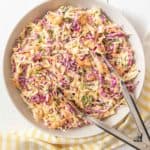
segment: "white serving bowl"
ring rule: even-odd
[[[136,89],[135,93],[135,97],[138,98],[141,92],[143,85],[145,73],[145,64],[142,45],[138,36],[136,32],[132,26],[122,14],[114,8],[112,6],[105,4],[99,0],[53,0],[42,3],[38,6],[27,13],[17,25],[11,34],[6,47],[4,57],[4,63],[3,67],[4,73],[4,78],[6,85],[7,90],[10,97],[10,98],[15,105],[18,110],[28,121],[28,122],[49,134],[52,135],[70,138],[78,138],[91,136],[96,135],[102,132],[102,130],[98,128],[93,125],[91,125],[79,128],[73,129],[68,130],[64,132],[62,131],[50,129],[47,128],[40,123],[35,122],[30,111],[27,106],[21,99],[19,91],[16,88],[12,83],[11,78],[11,70],[10,57],[12,52],[11,50],[15,42],[15,41],[19,34],[25,26],[26,25],[31,21],[37,17],[42,17],[48,10],[52,10],[52,11],[56,9],[62,5],[70,5],[82,7],[86,8],[90,8],[95,7],[102,8],[104,12],[108,15],[111,20],[123,27],[123,28],[127,33],[131,34],[130,40],[131,44],[135,51],[135,57],[137,66],[140,71],[140,72],[136,80],[137,81],[138,79],[139,83]],[[122,106],[122,107],[118,109],[117,113],[111,117],[110,117],[104,121],[108,124],[108,125],[113,126],[122,121],[129,112],[129,110],[127,106]]]

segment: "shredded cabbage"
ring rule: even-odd
[[[134,91],[135,87],[133,81],[138,72],[135,63],[133,50],[128,40],[128,35],[124,32],[122,28],[112,22],[105,14],[102,10],[94,8],[92,9],[83,9],[70,6],[63,6],[54,12],[48,11],[44,17],[33,22],[27,25],[25,29],[20,34],[13,49],[11,60],[13,79],[15,85],[20,91],[21,97],[33,113],[34,120],[43,122],[47,127],[57,129],[64,129],[80,127],[89,123],[79,115],[78,115],[68,102],[73,101],[82,109],[89,114],[99,119],[103,119],[110,116],[116,112],[116,108],[120,106],[123,102],[123,97],[119,81],[115,75],[109,72],[109,70],[104,62],[99,62],[100,66],[98,68],[90,55],[89,51],[104,53],[108,59],[125,81],[130,91]]]

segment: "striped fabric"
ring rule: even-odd
[[[40,130],[36,129],[28,129],[30,130],[20,131],[12,131],[10,132],[6,135],[0,135],[0,150],[61,150],[89,150],[93,149],[94,150],[102,150],[106,149],[108,150],[115,149],[123,144],[123,143],[111,136],[106,133],[103,133],[99,135],[87,138],[78,139],[74,139],[60,138],[54,136],[50,136],[47,134],[41,132]],[[142,116],[149,126],[150,126],[150,78],[150,71],[148,72],[147,70],[146,77],[144,87],[140,99],[139,97],[138,105],[142,114]],[[120,130],[126,134],[132,136],[136,134],[135,129],[136,127],[133,120],[132,120],[130,116],[127,116],[120,125],[119,124],[118,130]]]

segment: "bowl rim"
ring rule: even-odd
[[[5,74],[6,76],[6,69],[5,71],[6,63],[6,59],[5,61],[6,55],[6,51],[11,51],[9,50],[11,49],[7,50],[9,44],[8,44],[10,40],[16,29],[19,25],[26,17],[27,16],[34,11],[39,8],[43,5],[47,5],[46,4],[51,2],[53,0],[49,0],[49,1],[40,2],[40,4],[36,5],[33,7],[23,15],[24,16],[20,18],[15,25],[12,30],[9,34],[6,44],[5,49],[3,55],[2,68],[3,66],[3,74],[2,78],[3,78],[5,83],[4,86],[5,90],[6,88],[7,94],[8,95],[9,95],[10,100],[13,104],[14,105],[15,105],[17,111],[22,114],[23,118],[25,118],[25,120],[27,120],[29,124],[35,127],[39,127],[37,128],[45,132],[43,133],[46,133],[46,130],[42,128],[41,128],[37,125],[36,124],[36,123],[31,122],[31,120],[27,118],[25,114],[24,115],[22,111],[20,111],[20,110],[15,103],[12,97],[11,98],[11,93],[9,92],[9,88],[7,84],[7,83],[6,79],[7,81]],[[121,14],[120,14],[131,26],[135,33],[136,33],[136,37],[139,42],[139,43],[141,46],[141,48],[142,52],[141,52],[143,59],[142,58],[143,62],[143,74],[142,72],[143,77],[141,82],[142,84],[139,90],[141,92],[139,92],[137,97],[139,97],[142,91],[143,85],[144,87],[145,71],[145,61],[144,52],[143,48],[142,43],[136,31],[133,26],[128,19]],[[114,10],[118,13],[120,13],[115,7],[108,5],[110,6],[106,6]],[[105,5],[107,5],[104,2],[100,1],[99,3]],[[69,138],[79,138],[81,137],[72,137],[66,136]],[[90,137],[88,136],[84,136],[81,138],[85,137]],[[99,134],[98,132],[97,134],[93,134],[95,135]],[[62,136],[60,135],[60,137],[64,137]],[[100,4],[99,7],[101,7]],[[93,136],[92,134],[91,136]]]

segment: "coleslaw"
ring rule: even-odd
[[[12,51],[11,59],[12,73],[12,79],[17,89],[19,89],[22,99],[27,105],[32,112],[35,120],[41,122],[49,128],[58,129],[69,129],[83,126],[89,123],[76,113],[73,107],[69,103],[69,101],[74,101],[76,105],[82,109],[87,113],[99,119],[103,119],[115,114],[118,107],[125,103],[122,93],[119,80],[114,74],[110,72],[105,63],[101,60],[99,60],[100,65],[98,68],[90,54],[90,52],[104,54],[118,72],[125,82],[129,90],[133,92],[136,86],[133,82],[138,73],[134,57],[134,52],[130,44],[128,34],[126,34],[120,26],[112,22],[102,10],[97,8],[86,9],[69,6],[62,6],[54,12],[48,11],[46,15],[43,18],[37,19],[26,26],[20,34]]]

